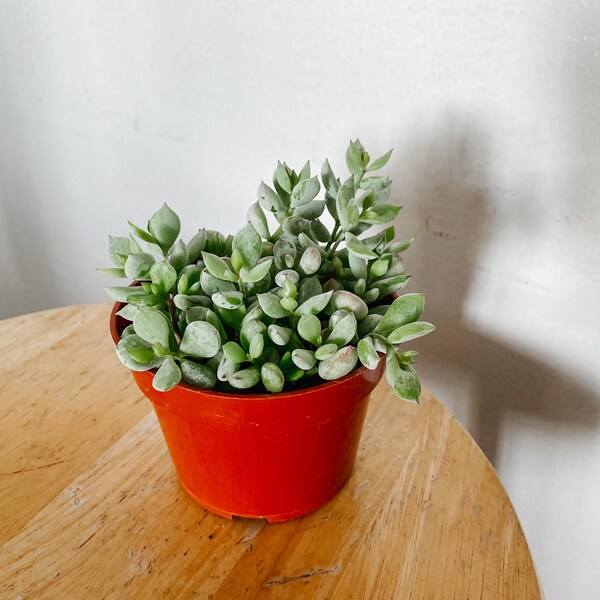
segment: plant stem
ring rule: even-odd
[[[174,303],[173,295],[169,293],[169,297],[167,301],[167,305],[173,328],[176,341],[178,345],[181,343],[182,338],[178,323],[175,304]]]

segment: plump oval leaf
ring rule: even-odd
[[[269,362],[262,365],[261,370],[261,379],[267,391],[277,393],[282,391],[285,383],[285,378],[280,368],[275,364]]]
[[[339,290],[334,292],[331,301],[332,306],[335,310],[344,309],[354,313],[358,321],[359,321],[366,317],[368,313],[368,308],[365,302],[355,294],[346,290]]]
[[[337,347],[342,347],[349,343],[354,337],[357,331],[357,321],[354,313],[349,313],[337,322],[327,339],[328,343],[336,344]]]
[[[297,367],[305,371],[307,371],[311,369],[315,366],[316,362],[315,352],[304,349],[296,349],[292,351],[291,356],[292,360]]]
[[[243,303],[244,295],[238,291],[227,291],[225,292],[217,292],[212,295],[211,298],[214,305],[227,310],[233,310],[239,308]]]
[[[187,359],[182,359],[180,362],[180,367],[183,382],[200,389],[213,389],[217,382],[216,372],[207,366]]]
[[[233,341],[228,341],[230,342],[225,343],[222,348],[225,355],[231,362],[238,363],[242,363],[247,360],[247,356],[245,351],[240,345]]]
[[[329,303],[333,295],[333,291],[329,291],[311,297],[301,304],[298,307],[295,311],[295,315],[300,316],[306,314],[317,314],[324,310]]]
[[[147,342],[150,344],[160,343],[165,347],[169,347],[169,340],[170,328],[169,323],[164,314],[157,310],[149,308],[143,307],[137,311],[134,317],[133,323],[136,333]]]
[[[386,153],[373,161],[369,164],[366,170],[369,171],[374,171],[379,169],[385,166],[389,160],[392,154],[393,148]]]
[[[403,295],[395,299],[374,331],[380,335],[387,336],[400,326],[417,321],[424,309],[424,298],[423,294],[415,293]]]
[[[233,240],[232,249],[238,252],[242,258],[243,264],[247,269],[251,269],[257,264],[262,252],[262,240],[259,234],[250,221],[235,235]]]
[[[395,352],[388,351],[386,359],[386,377],[389,384],[397,395],[402,399],[418,403],[421,389],[420,381],[416,372],[412,366],[400,363]]]
[[[248,272],[242,275],[242,281],[245,283],[257,283],[261,281],[269,274],[273,260],[269,259],[262,262],[260,262]]]
[[[286,207],[283,201],[274,190],[263,182],[260,183],[257,194],[260,205],[267,211],[274,214],[279,217],[285,214]]]
[[[298,334],[307,341],[316,345],[320,345],[321,335],[321,322],[315,315],[309,313],[301,315],[297,325]]]
[[[299,265],[300,269],[307,275],[311,275],[317,272],[321,265],[321,255],[319,251],[316,247],[307,247],[304,251],[301,257]]]
[[[227,382],[233,387],[239,389],[247,389],[253,387],[258,384],[261,379],[261,372],[259,368],[255,366],[251,366],[237,371],[228,377]]]
[[[281,326],[276,324],[270,324],[267,329],[268,335],[272,342],[279,346],[283,346],[287,345],[290,339],[292,334],[292,330],[286,327]]]
[[[149,274],[152,282],[159,286],[160,290],[165,293],[171,290],[174,286],[177,280],[177,272],[174,267],[165,260],[154,263],[151,267]]]
[[[193,321],[187,325],[180,346],[180,350],[183,355],[191,356],[197,358],[209,358],[215,356],[221,347],[221,337],[218,330],[211,324],[205,321]]]
[[[255,202],[250,207],[247,214],[247,218],[257,232],[262,238],[266,239],[270,238],[270,234],[267,221],[266,216],[259,203]]]
[[[371,338],[365,337],[358,342],[357,349],[358,355],[361,362],[367,369],[372,370],[376,369],[381,358],[375,349]]]
[[[409,323],[401,326],[394,330],[388,337],[388,341],[394,344],[400,344],[423,336],[435,330],[435,326],[430,323],[417,321],[418,322]]]
[[[281,302],[279,297],[269,293],[264,293],[257,296],[260,305],[264,313],[268,316],[275,319],[283,318],[290,315],[290,312],[281,305]]]
[[[328,343],[321,346],[317,349],[315,353],[315,357],[319,360],[325,360],[333,357],[338,350],[338,346],[332,343]]]
[[[377,259],[378,255],[370,249],[357,238],[353,233],[347,232],[345,235],[345,242],[349,252],[354,255],[360,258],[368,260]]]
[[[148,225],[148,229],[150,233],[164,252],[167,252],[175,242],[179,236],[181,225],[179,217],[167,204],[164,204],[150,219]]]
[[[294,207],[302,206],[312,201],[317,195],[320,189],[320,184],[317,176],[301,181],[293,188],[291,198],[291,206]]]
[[[231,270],[226,262],[220,257],[210,253],[202,251],[202,256],[209,273],[218,279],[230,282],[237,281],[238,277]]]
[[[125,275],[131,279],[147,279],[150,270],[155,261],[155,259],[153,255],[141,252],[136,254],[129,254],[124,266]]]
[[[351,346],[347,346],[337,351],[334,356],[326,360],[320,361],[318,372],[320,377],[325,380],[334,380],[343,377],[352,371],[356,365],[358,358],[357,349]]]
[[[173,388],[181,381],[182,375],[180,368],[171,356],[166,356],[163,362],[154,376],[152,382],[152,387],[158,391],[165,392]]]
[[[152,352],[152,346],[136,334],[129,334],[121,339],[116,346],[116,353],[120,361],[128,368],[133,371],[145,371],[157,367],[161,364],[163,359],[155,355],[152,360],[141,362],[137,360],[132,356],[131,351],[139,348],[143,348]]]

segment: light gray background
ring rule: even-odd
[[[407,1],[150,2],[113,0],[68,2],[0,1],[0,317],[58,306],[105,300],[101,287],[110,283],[93,269],[106,264],[106,234],[124,234],[126,218],[142,223],[165,200],[185,218],[184,238],[201,226],[236,232],[261,178],[269,178],[278,158],[299,166],[308,157],[316,168],[327,155],[339,171],[348,137],[358,135],[374,156],[396,147],[390,166],[395,182],[394,198],[405,206],[397,223],[399,234],[418,238],[405,260],[409,271],[417,274],[408,290],[427,292],[426,317],[438,325],[438,331],[420,343],[422,378],[470,430],[497,467],[522,521],[549,600],[597,598],[600,587],[600,444],[598,270],[600,140],[599,3],[521,0]]]

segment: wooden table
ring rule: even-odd
[[[227,520],[207,512],[189,498],[178,483],[151,406],[115,357],[108,331],[109,305],[88,305],[36,313],[0,322],[0,598],[197,598],[234,600],[239,598],[457,600],[474,599],[540,599],[540,592],[527,544],[510,501],[490,464],[464,429],[431,395],[424,392],[421,407],[398,401],[383,382],[373,395],[355,470],[340,496],[312,515],[281,524],[242,519]]]

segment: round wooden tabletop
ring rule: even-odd
[[[383,381],[372,396],[355,470],[345,488],[332,502],[309,516],[280,524],[244,519],[225,520],[202,509],[180,487],[151,407],[115,355],[108,331],[109,305],[85,305],[30,314],[0,322],[0,596],[4,598],[191,598],[230,599],[249,598],[336,599],[508,599],[539,599],[541,595],[527,544],[512,506],[494,470],[466,431],[430,394],[424,392],[420,407],[399,401]]]

